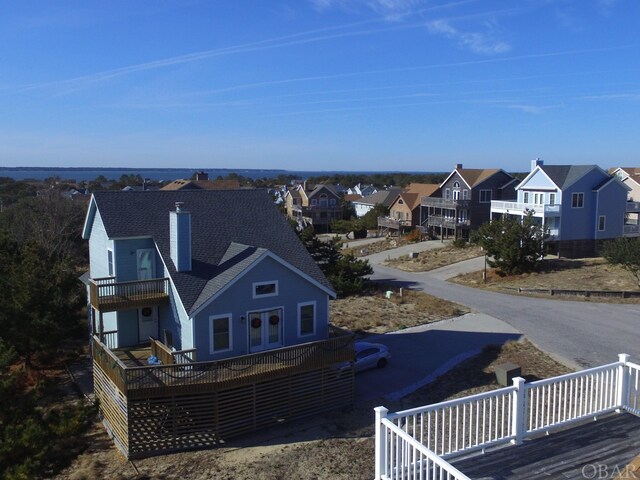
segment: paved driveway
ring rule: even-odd
[[[397,400],[430,382],[463,360],[480,352],[483,347],[489,344],[501,344],[511,339],[520,338],[519,332],[506,323],[481,314],[469,314],[454,319],[367,338],[367,341],[383,343],[390,348],[392,357],[386,368],[370,370],[356,374],[356,397],[357,401],[381,397],[391,400]]]
[[[404,272],[379,265],[373,265],[375,271],[371,278],[391,282],[397,285],[424,291],[435,296],[462,304],[476,311],[505,322],[524,334],[542,349],[568,364],[577,367],[591,367],[616,361],[618,353],[629,353],[634,361],[640,361],[640,304],[613,304],[544,299],[495,293],[448,283],[442,279],[443,273],[438,271],[416,274]],[[481,258],[457,264],[457,269],[476,268]]]

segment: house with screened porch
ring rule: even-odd
[[[329,325],[329,299],[335,296],[333,289],[265,190],[186,190],[149,192],[96,192],[91,199],[83,231],[90,250],[89,306],[94,364],[94,383],[105,425],[127,457],[135,457],[212,445],[230,436],[331,408],[350,404],[353,398],[353,374],[329,375],[334,364],[353,360],[353,336]],[[141,426],[151,427],[153,434],[140,435]]]

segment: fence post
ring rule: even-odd
[[[382,406],[374,408],[375,416],[375,480],[381,480],[383,472],[386,474],[386,458],[387,446],[386,429],[382,424],[382,419],[387,417],[388,409]]]
[[[630,355],[626,354],[619,354],[619,361],[621,364],[618,368],[618,380],[616,402],[616,410],[618,413],[622,412],[627,405],[626,405],[628,398],[628,370],[627,363],[630,359]]]
[[[526,396],[525,379],[521,377],[515,377],[513,380],[513,386],[515,387],[514,396],[514,400],[512,406],[512,434],[515,438],[511,441],[517,445],[522,444],[524,436],[525,424],[525,417],[526,413],[525,406]]]

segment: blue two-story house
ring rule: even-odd
[[[517,198],[516,202],[506,201],[491,201],[491,219],[504,215],[521,217],[532,211],[533,216],[549,233],[549,250],[562,256],[575,257],[594,255],[601,241],[621,237],[624,233],[627,194],[628,188],[616,177],[608,173],[596,165],[545,165],[543,161],[537,159],[532,162],[531,171],[516,188]]]
[[[118,192],[96,192],[91,199],[83,230],[83,238],[89,241],[90,263],[89,297],[92,332],[104,339],[107,346],[114,349],[148,343],[152,337],[174,350],[194,350],[197,361],[217,360],[325,339],[329,336],[329,298],[336,296],[331,286],[285,219],[275,208],[271,197],[263,190],[231,190],[211,191]]]

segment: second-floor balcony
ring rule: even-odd
[[[451,199],[436,197],[431,197],[425,196],[421,198],[421,206],[437,208],[454,209],[466,209],[470,208],[471,204],[471,200],[467,199]]]
[[[89,279],[90,301],[92,306],[98,310],[105,312],[138,308],[149,306],[158,305],[169,301],[169,278],[163,278],[121,282],[117,282],[114,277]]]
[[[555,217],[560,216],[561,209],[561,205],[557,204],[540,204],[524,203],[504,201],[491,201],[491,212],[494,213],[510,214],[515,215],[525,215],[527,211],[531,211],[535,217]]]
[[[640,202],[629,201],[626,205],[626,212],[629,213],[640,213]]]
[[[457,228],[467,228],[470,226],[470,222],[468,219],[464,219],[439,215],[429,215],[427,222],[427,226],[434,227],[440,227],[452,229]]]

